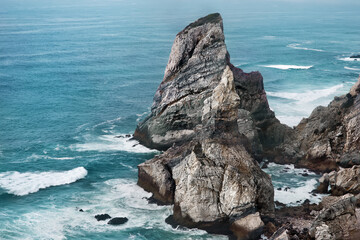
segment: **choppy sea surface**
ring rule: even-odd
[[[360,73],[360,62],[348,57],[360,52],[360,16],[357,10],[343,12],[339,10],[323,11],[288,10],[281,8],[246,8],[240,3],[225,4],[208,2],[200,4],[188,1],[184,3],[165,1],[157,4],[139,0],[129,1],[1,1],[0,18],[0,239],[218,239],[223,237],[209,234],[199,230],[173,229],[163,221],[171,212],[171,207],[149,204],[144,198],[151,195],[137,186],[137,165],[158,153],[137,144],[125,135],[133,133],[137,123],[148,114],[154,93],[161,81],[173,40],[177,32],[194,20],[211,12],[220,12],[223,16],[227,47],[233,64],[247,71],[260,71],[263,75],[270,106],[283,123],[294,126],[317,105],[326,105],[334,96],[346,93],[355,82]],[[287,204],[297,204],[307,198],[318,201],[310,192],[316,184],[318,176],[302,169],[271,164],[266,171],[271,174],[276,190],[275,199]],[[121,226],[111,226],[103,222],[97,222],[93,215],[106,212],[113,217],[128,217],[129,221]]]

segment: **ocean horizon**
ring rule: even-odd
[[[318,105],[327,106],[334,97],[346,94],[358,79],[360,72],[360,60],[350,57],[360,52],[359,4],[352,7],[350,3],[343,8],[330,4],[322,9],[320,3],[312,7],[281,2],[267,3],[260,7],[250,3],[245,6],[235,1],[225,4],[219,1],[183,2],[162,1],[151,3],[142,0],[128,1],[32,1],[1,1],[0,22],[0,239],[226,239],[226,236],[209,234],[203,230],[171,227],[164,221],[172,212],[171,206],[159,206],[146,201],[152,195],[137,186],[137,165],[153,157],[161,152],[141,145],[131,137],[138,123],[150,113],[154,95],[163,78],[172,45],[177,33],[190,23],[210,13],[218,12],[223,16],[225,40],[232,64],[246,72],[259,71],[262,75],[270,107],[281,122],[293,128]],[[271,175],[275,189],[290,187],[291,191],[275,190],[275,200],[291,206],[298,205],[304,198],[317,203],[322,195],[314,196],[310,193],[318,184],[319,175],[306,169],[298,169],[293,166],[271,163],[266,172]],[[130,220],[122,226],[111,226],[94,218],[95,214],[105,214],[117,217],[126,217]],[[279,174],[285,168],[289,169],[286,174]]]

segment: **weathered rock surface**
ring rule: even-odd
[[[339,239],[344,239],[349,236],[349,233],[356,227],[357,219],[355,213],[355,205],[356,201],[355,197],[350,197],[343,199],[341,199],[334,203],[330,206],[321,210],[319,214],[315,219],[311,227],[309,232],[311,237],[315,238],[316,240]]]
[[[213,232],[230,233],[230,225],[233,224],[234,233],[250,236],[262,226],[260,216],[273,216],[274,210],[273,196],[274,192],[270,177],[260,169],[259,165],[251,156],[243,145],[247,143],[247,138],[239,133],[237,121],[240,99],[235,89],[234,78],[231,69],[228,65],[224,70],[221,80],[208,98],[204,100],[204,105],[202,109],[202,125],[197,130],[196,137],[188,143],[174,146],[164,153],[138,166],[139,170],[139,179],[138,184],[145,189],[154,193],[154,197],[161,201],[174,204],[174,212],[172,221],[184,226],[201,228]],[[254,224],[246,226],[239,220],[245,217],[252,218]],[[256,220],[255,216],[259,216]]]
[[[282,154],[274,158],[278,158],[278,162],[291,162],[296,163],[301,166],[320,171],[327,172],[338,169],[339,165],[343,167],[350,167],[360,163],[360,128],[357,126],[360,121],[360,77],[359,80],[352,88],[348,94],[339,97],[335,97],[333,101],[326,107],[320,106],[314,109],[309,118],[303,119],[295,129],[295,132],[290,139],[285,139],[284,144],[277,147]]]
[[[244,73],[241,69],[234,67],[230,62],[230,57],[226,49],[222,18],[218,13],[204,17],[189,25],[176,36],[165,72],[164,77],[155,95],[150,115],[138,125],[133,137],[147,147],[165,150],[175,144],[186,143],[195,137],[197,127],[201,122],[202,114],[201,110],[204,106],[204,102],[211,94],[220,81],[225,68],[229,67],[233,75],[236,92],[240,98],[238,106],[238,119],[239,131],[247,137],[250,143],[251,151],[256,158],[260,158],[264,151],[272,151],[273,147],[281,144],[284,140],[286,132],[291,132],[291,128],[281,124],[275,117],[274,113],[270,110],[263,84],[263,78],[259,72]]]
[[[330,189],[331,187],[331,194],[334,195],[342,195],[348,193],[356,194],[360,193],[360,166],[356,165],[351,168],[345,168],[338,171],[338,172],[334,171],[328,174]]]

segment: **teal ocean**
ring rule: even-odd
[[[210,235],[201,230],[175,229],[165,223],[165,218],[171,214],[171,206],[160,206],[149,204],[145,198],[152,195],[137,186],[137,165],[154,156],[157,152],[137,144],[126,134],[132,134],[138,122],[149,113],[153,96],[162,78],[175,35],[189,23],[211,12],[220,12],[223,16],[226,42],[232,63],[246,71],[260,71],[263,75],[270,105],[282,122],[294,126],[317,105],[326,105],[334,96],[346,93],[356,81],[360,73],[360,61],[348,58],[360,51],[359,7],[345,9],[299,8],[279,5],[247,6],[236,0],[226,4],[222,2],[164,1],[153,3],[144,0],[124,1],[47,1],[43,0],[19,1],[0,1],[0,239],[222,239],[222,236]],[[319,201],[309,193],[316,184],[317,175],[302,176],[305,170],[271,164],[267,171],[271,174],[276,188],[291,186],[291,191],[276,190],[276,199],[287,204],[297,204],[307,198]],[[103,222],[97,222],[93,215],[107,213],[114,217],[126,217],[130,220],[122,226],[111,226]]]

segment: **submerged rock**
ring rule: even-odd
[[[116,218],[112,218],[108,223],[110,225],[120,225],[126,223],[128,220],[128,218],[124,217],[114,217]]]
[[[95,215],[95,217],[97,220],[98,221],[103,221],[111,218],[111,216],[107,214],[97,214],[99,215]]]

